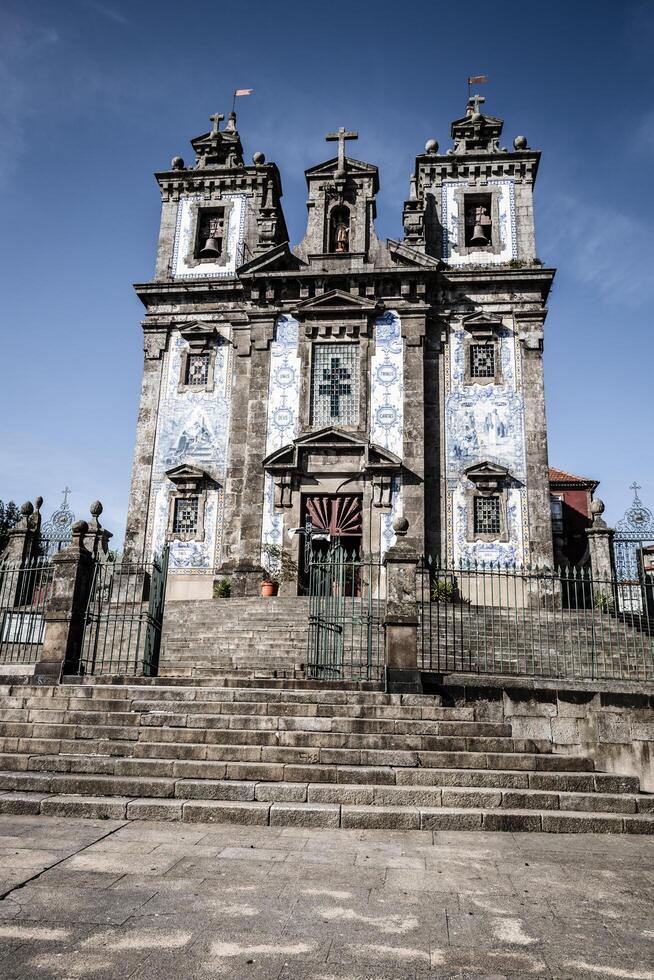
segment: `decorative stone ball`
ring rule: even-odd
[[[252,157],[253,163],[257,166],[262,166],[265,162],[265,154],[260,151],[256,151]]]
[[[184,169],[184,159],[180,156],[174,156],[171,162],[171,166],[173,170],[180,170]]]
[[[526,136],[522,135],[517,135],[513,142],[514,148],[519,151],[527,149],[528,143]]]
[[[93,517],[97,519],[103,511],[103,507],[102,503],[98,499],[90,504],[90,512]]]
[[[21,505],[20,510],[21,514],[27,517],[31,515],[34,511],[34,505],[29,501],[27,501]]]
[[[425,144],[425,152],[429,154],[437,154],[438,152],[439,146],[438,142],[434,139],[428,139]]]
[[[398,516],[393,520],[392,525],[394,531],[396,535],[400,537],[405,536],[407,532],[409,527],[409,523],[407,519],[403,516]]]
[[[43,503],[43,497],[38,495],[35,499],[35,505],[37,510],[41,510],[40,509]]]
[[[80,535],[84,535],[88,533],[89,527],[88,522],[84,520],[80,520],[73,523],[72,530],[73,534]]]
[[[605,509],[605,505],[603,501],[599,498],[595,498],[590,505],[590,511],[593,517],[599,517],[604,513]]]

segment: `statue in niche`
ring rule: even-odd
[[[330,221],[331,226],[330,243],[330,251],[337,253],[345,253],[349,251],[350,228],[349,227],[350,218],[349,211],[345,206],[333,208]]]

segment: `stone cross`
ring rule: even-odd
[[[634,483],[628,488],[633,490],[635,496],[638,496],[638,490],[642,488],[642,486],[638,484],[635,480]]]
[[[66,487],[63,491],[61,491],[64,495],[64,499],[62,505],[62,509],[66,508],[68,501],[68,497],[71,492],[72,492],[70,488]]]
[[[214,113],[209,118],[213,125],[211,135],[216,136],[219,132],[219,128],[220,122],[224,120],[224,114]]]
[[[358,140],[358,132],[354,131],[346,131],[342,125],[337,132],[328,134],[325,137],[326,141],[338,141],[339,145],[338,152],[338,170],[342,172],[345,168],[345,140]]]
[[[485,103],[485,97],[476,94],[469,100],[473,105],[473,110],[474,114],[480,114],[480,108],[481,104]]]

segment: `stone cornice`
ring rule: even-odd
[[[448,155],[422,154],[416,158],[416,174],[420,174],[423,179],[428,178],[433,180],[483,178],[489,179],[507,176],[520,181],[535,182],[541,155],[540,151],[527,150],[518,152],[491,154],[483,152],[470,152],[459,155]]]

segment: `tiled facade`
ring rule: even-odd
[[[374,199],[380,183],[376,167],[344,155],[308,169],[309,221],[304,239],[292,249],[287,240],[278,170],[259,153],[246,165],[234,115],[224,127],[193,140],[195,164],[175,158],[170,170],[156,175],[162,192],[162,219],[155,279],[136,288],[144,304],[145,361],[126,546],[128,553],[152,552],[171,542],[171,575],[210,583],[215,575],[230,577],[237,592],[256,591],[264,544],[276,544],[298,556],[300,543],[286,532],[302,523],[306,495],[360,495],[363,525],[361,551],[381,554],[394,542],[392,519],[403,513],[416,550],[446,557],[449,562],[549,563],[552,553],[542,368],[543,326],[553,273],[535,255],[533,188],[540,156],[521,137],[510,152],[500,146],[502,120],[481,114],[473,99],[463,117],[452,124],[453,149],[440,154],[433,139],[416,159],[409,200],[404,203],[404,239],[380,243],[374,228]],[[172,534],[171,499],[198,496],[198,534]],[[206,239],[215,214],[220,241]],[[474,531],[476,513],[486,515],[483,534]],[[182,378],[186,364],[193,364],[193,380]]]

